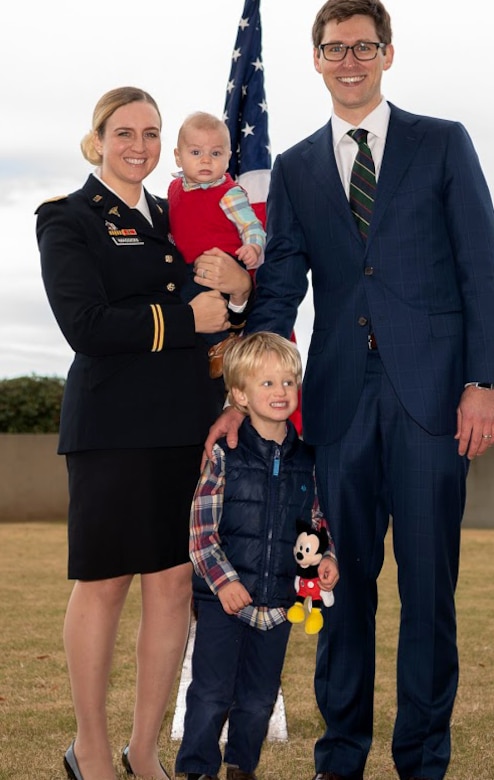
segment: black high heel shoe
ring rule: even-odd
[[[64,766],[67,773],[67,777],[71,780],[84,780],[83,776],[80,771],[74,750],[74,744],[75,740],[73,740],[71,744],[67,750],[64,756]]]
[[[129,745],[127,745],[122,752],[121,760],[126,772],[130,776],[135,776],[128,757]]]
[[[121,760],[126,772],[130,776],[135,776],[135,774],[130,763],[128,755],[129,751],[129,745],[127,745],[122,752]],[[160,766],[163,771],[168,779],[170,780],[169,776],[160,761]],[[80,780],[84,780],[81,776]],[[79,780],[79,777],[74,779]]]

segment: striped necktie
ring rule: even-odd
[[[371,218],[376,186],[375,168],[371,152],[367,142],[368,131],[359,128],[354,130],[348,131],[348,135],[357,143],[358,149],[351,173],[349,202],[360,232],[363,238],[366,240]]]

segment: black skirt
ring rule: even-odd
[[[68,579],[94,580],[110,578],[130,574],[155,572],[188,562],[189,522],[191,502],[200,473],[200,464],[203,448],[195,446],[141,449],[97,450],[71,453],[66,456],[69,480],[69,505],[68,538],[69,546]]]

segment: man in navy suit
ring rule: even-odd
[[[269,193],[266,259],[257,274],[257,301],[248,320],[248,330],[272,330],[289,336],[312,273],[315,317],[304,382],[302,407],[304,439],[315,446],[318,487],[323,510],[331,520],[341,573],[334,607],[319,637],[315,683],[317,701],[327,727],[315,747],[316,780],[361,779],[372,740],[377,579],[383,563],[385,535],[391,515],[401,608],[397,669],[397,710],[392,749],[396,770],[401,780],[439,780],[445,776],[450,756],[450,719],[458,683],[458,660],[454,601],[468,460],[485,452],[494,439],[494,217],[490,194],[470,138],[461,123],[408,114],[383,100],[380,81],[393,62],[390,17],[379,0],[329,0],[319,11],[313,27],[314,63],[333,99],[333,113],[329,124],[276,158]],[[368,131],[366,155],[378,181],[361,231],[349,203],[351,175],[358,145],[347,133],[358,128]],[[229,443],[236,439],[234,412],[230,410],[209,437],[228,430]]]

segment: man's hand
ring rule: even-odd
[[[225,612],[230,615],[236,614],[243,608],[253,602],[252,599],[246,588],[242,585],[240,581],[233,581],[235,582],[230,582],[221,587],[218,592],[218,597],[222,605]]]
[[[202,468],[207,458],[212,458],[212,452],[213,446],[219,438],[226,436],[227,442],[232,449],[236,447],[238,443],[238,430],[245,416],[233,407],[227,407],[211,427],[204,446],[205,450],[202,466]]]
[[[458,441],[458,451],[461,456],[466,455],[470,460],[483,454],[494,442],[494,390],[474,387],[466,387],[461,397],[457,412],[457,432],[455,437]]]

